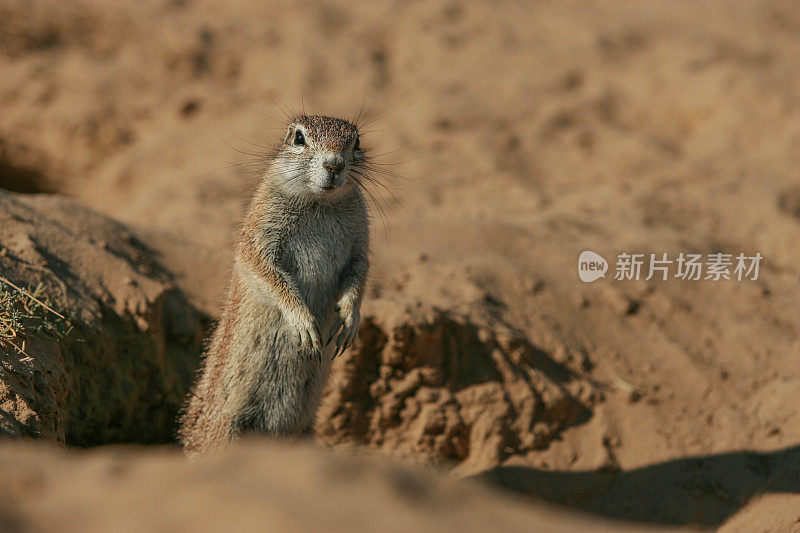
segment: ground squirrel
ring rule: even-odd
[[[368,168],[356,124],[336,118],[304,115],[292,119],[284,140],[268,159],[267,170],[250,204],[239,238],[228,298],[182,417],[179,437],[189,457],[226,445],[245,432],[285,437],[310,431],[332,359],[352,344],[358,331],[360,306],[368,268],[368,212],[361,186]]]

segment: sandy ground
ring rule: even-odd
[[[411,468],[389,461],[350,455],[330,456],[308,446],[271,446],[246,444],[192,465],[177,459],[172,449],[105,448],[89,453],[72,452],[68,454],[40,446],[5,446],[0,461],[7,489],[0,507],[0,526],[6,532],[29,531],[211,531],[342,531],[434,532],[439,531],[481,532],[489,530],[573,533],[650,532],[662,529],[627,526],[569,514],[500,495],[477,484],[458,482],[439,474]]]
[[[800,518],[798,394],[800,390],[800,98],[800,10],[791,2],[426,2],[320,3],[176,0],[55,2],[7,0],[0,9],[0,186],[21,192],[59,192],[137,229],[159,253],[197,307],[214,317],[224,288],[236,225],[268,146],[283,138],[286,111],[355,116],[363,106],[372,111],[362,139],[390,173],[382,177],[389,190],[375,186],[373,272],[367,308],[382,299],[492,318],[528,341],[541,355],[592,386],[590,410],[540,449],[510,449],[456,469],[459,476],[480,475],[525,497],[628,522],[789,531]],[[613,260],[620,253],[760,253],[764,258],[757,281],[614,281]],[[608,277],[588,285],[577,279],[577,259],[582,250],[593,250],[612,262]]]

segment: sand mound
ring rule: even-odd
[[[4,344],[0,382],[0,407],[4,415],[0,423],[8,434],[49,438],[80,446],[112,442],[160,442],[172,440],[175,416],[193,373],[199,349],[199,319],[150,252],[137,238],[120,224],[60,197],[15,195],[0,191],[0,271],[7,280],[23,289],[40,288],[38,294],[57,314],[40,308],[32,314],[26,310],[37,305],[15,289],[4,283],[8,313],[22,313],[15,328],[21,334]]]
[[[332,455],[311,447],[273,446],[252,443],[209,457],[197,464],[187,464],[175,451],[114,448],[66,454],[40,447],[3,446],[0,450],[0,471],[5,485],[4,497],[0,505],[0,528],[4,531],[136,531],[151,530],[190,531],[258,531],[266,529],[285,532],[320,531],[438,531],[481,532],[486,530],[561,532],[639,531],[635,529],[570,516],[512,500],[479,486],[456,482],[437,472],[412,469],[398,464],[355,456]]]
[[[372,314],[366,314],[356,349],[346,354],[336,363],[318,422],[318,431],[328,443],[356,443],[422,461],[464,463],[463,468],[481,468],[488,464],[498,464],[511,453],[522,453],[543,448],[563,429],[575,423],[588,413],[587,406],[593,400],[590,386],[530,344],[525,338],[489,324],[478,326],[465,317],[433,308],[408,310],[399,305],[378,301],[371,305]]]

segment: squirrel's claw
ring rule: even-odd
[[[336,346],[333,357],[334,359],[344,353],[344,351],[352,345],[357,335],[359,327],[358,314],[346,320],[338,334],[337,339]],[[347,324],[348,321],[350,325]]]
[[[336,345],[333,358],[335,358],[341,355],[346,347],[344,342],[345,336],[345,332],[347,328],[345,327],[342,331],[337,338]]]
[[[345,347],[348,348],[352,345],[357,337],[359,327],[359,323],[355,322],[353,326],[351,327],[349,332],[345,343]]]
[[[298,327],[297,331],[298,339],[298,347],[301,352],[306,351],[310,357],[314,353],[321,352],[322,346],[319,333],[317,327],[311,322]]]
[[[336,334],[343,325],[341,318],[337,317],[334,322],[330,330],[328,339],[325,344],[326,348],[334,338]]]

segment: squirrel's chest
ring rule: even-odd
[[[353,231],[345,222],[330,218],[301,221],[290,230],[282,247],[282,266],[305,293],[308,289],[323,290],[329,288],[334,291],[337,287],[340,275],[352,255],[353,245]]]

